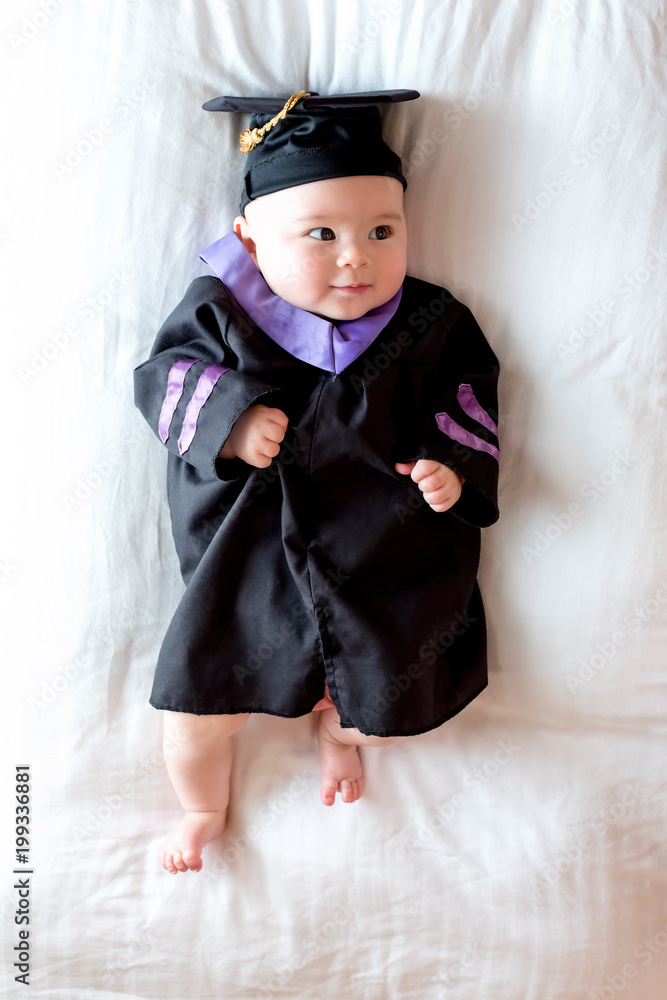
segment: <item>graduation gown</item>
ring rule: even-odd
[[[174,540],[186,589],[164,636],[149,703],[156,708],[198,714],[264,713],[293,718],[311,712],[327,688],[344,727],[379,736],[415,735],[435,728],[464,708],[487,684],[485,616],[477,581],[481,529],[498,518],[497,360],[470,311],[439,286],[408,276],[392,300],[355,321],[332,324],[275,296],[233,231],[201,253],[216,275],[197,277],[159,331],[148,359],[134,370],[135,403],[168,452],[167,490]],[[279,453],[265,469],[217,456],[240,414],[253,403],[282,409],[290,421]],[[447,513],[431,510],[415,482],[394,470],[394,462],[435,458],[466,477],[460,499]]]

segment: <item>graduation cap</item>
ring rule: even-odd
[[[327,96],[302,91],[289,97],[220,97],[204,103],[203,110],[251,113],[250,127],[241,134],[241,151],[247,155],[240,210],[243,214],[248,202],[271,192],[323,179],[359,175],[380,175],[394,177],[407,187],[400,158],[382,139],[381,105],[415,99],[421,95],[416,90],[390,90]]]

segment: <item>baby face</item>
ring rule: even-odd
[[[246,217],[235,218],[234,230],[249,252],[272,291],[290,303],[332,322],[356,319],[392,298],[403,282],[407,266],[407,233],[403,207],[403,186],[396,178],[365,175],[326,179],[284,189],[253,200],[245,207]]]

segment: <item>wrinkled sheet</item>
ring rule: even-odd
[[[72,1000],[306,998],[501,1000],[663,1000],[667,987],[665,679],[664,326],[667,262],[665,160],[665,4],[656,0],[442,1],[407,0],[99,3],[17,0],[2,8],[4,176],[1,233],[6,463],[0,550],[3,674],[2,973],[8,995],[28,996],[11,963],[18,937],[14,830],[14,767],[31,767],[30,996]],[[420,90],[421,100],[386,111],[386,136],[408,170],[409,273],[446,286],[472,310],[501,361],[501,520],[484,532],[480,581],[488,616],[491,679],[486,692],[442,728],[390,747],[365,749],[366,795],[354,805],[321,805],[314,715],[292,720],[255,715],[236,738],[229,832],[204,850],[204,871],[172,878],[159,867],[156,847],[181,812],[165,771],[160,714],[147,704],[159,644],[182,592],[166,500],[166,455],[132,403],[132,369],[147,357],[158,327],[204,265],[197,253],[232,227],[243,170],[236,144],[244,119],[201,112],[203,101],[221,94],[293,93],[303,87],[323,93],[402,87]]]

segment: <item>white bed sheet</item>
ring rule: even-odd
[[[665,567],[665,138],[667,29],[664,2],[608,0],[429,2],[410,0],[100,3],[17,0],[2,9],[5,198],[1,216],[6,465],[0,550],[0,608],[3,618],[2,912],[6,992],[29,995],[15,979],[14,766],[29,762],[32,774],[31,997],[75,1000],[305,998],[503,1000],[662,1000],[667,994]],[[421,100],[388,110],[385,133],[408,169],[409,273],[447,286],[471,308],[501,361],[501,521],[484,532],[480,580],[489,619],[490,685],[482,695],[446,726],[389,748],[363,750],[368,791],[356,805],[321,806],[313,716],[290,720],[255,715],[237,737],[230,824],[225,839],[206,848],[204,872],[172,878],[157,865],[157,845],[180,812],[163,764],[160,715],[147,702],[159,644],[182,591],[166,505],[165,455],[132,403],[132,368],[146,358],[158,327],[203,265],[197,252],[230,229],[241,188],[236,121],[200,111],[203,101],[220,94],[292,93],[303,87],[325,93],[401,87],[419,89]]]

